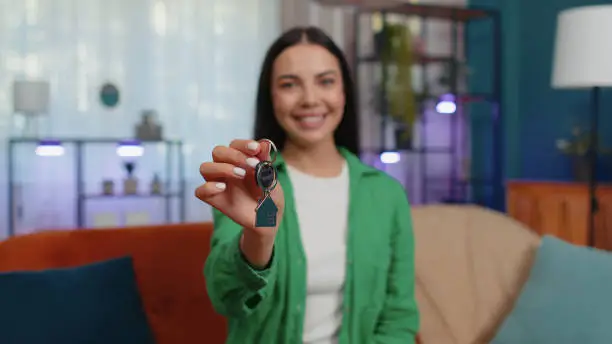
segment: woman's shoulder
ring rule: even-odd
[[[395,178],[383,171],[367,164],[362,161],[355,155],[342,148],[340,150],[347,162],[350,171],[350,175],[359,178],[359,187],[368,187],[375,188],[377,192],[388,197],[401,198],[406,199],[406,194],[405,189],[401,183]]]
[[[403,185],[396,178],[381,170],[373,168],[373,172],[368,174],[367,178],[362,178],[362,183],[366,185],[373,186],[382,193],[399,197],[399,196],[404,197],[405,193],[405,189]]]
[[[409,207],[407,192],[405,188],[397,179],[382,171],[372,179],[373,186],[376,190],[376,194],[380,196],[380,202],[392,208],[401,207],[399,208]]]

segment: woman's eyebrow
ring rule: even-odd
[[[280,80],[281,79],[296,79],[300,78],[296,75],[292,74],[283,74],[276,78]]]
[[[291,79],[291,80],[295,79],[299,79],[299,77],[297,75],[293,74],[283,74],[279,76],[276,78],[280,80],[285,79]],[[329,75],[335,74],[338,72],[334,70],[328,70],[317,74],[316,75],[317,78],[323,77]]]
[[[338,72],[334,70],[328,70],[317,74],[317,76],[318,78],[323,77],[329,75],[335,74]]]

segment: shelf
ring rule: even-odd
[[[319,4],[327,6],[358,6],[362,8],[383,8],[394,7],[403,4],[403,0],[314,0]]]
[[[8,188],[8,235],[13,236],[18,225],[18,221],[23,221],[14,210],[24,206],[23,202],[15,196],[15,185],[20,184],[17,180],[18,176],[15,166],[17,162],[15,156],[19,156],[19,162],[23,161],[23,156],[16,153],[18,146],[37,144],[42,140],[50,139],[59,142],[64,145],[73,145],[75,149],[70,150],[65,156],[74,160],[73,168],[74,180],[74,192],[63,196],[75,200],[75,219],[74,228],[82,228],[86,227],[87,210],[86,204],[88,200],[115,201],[126,199],[144,199],[157,200],[164,205],[162,212],[165,222],[169,223],[175,221],[184,222],[186,217],[185,196],[185,180],[183,143],[179,140],[137,140],[144,146],[151,144],[167,146],[164,152],[155,154],[156,150],[152,150],[152,157],[159,156],[158,160],[165,164],[165,173],[168,186],[178,182],[178,186],[164,187],[167,191],[160,194],[143,193],[131,194],[124,194],[118,193],[111,195],[106,195],[100,192],[87,193],[85,189],[85,163],[92,159],[86,159],[85,152],[90,144],[98,145],[105,144],[109,146],[109,151],[115,149],[116,145],[127,139],[132,140],[131,138],[111,137],[80,138],[76,137],[57,137],[39,138],[13,137],[8,140],[6,151],[8,158],[7,170]],[[178,206],[172,207],[175,200]]]
[[[453,183],[454,186],[492,186],[493,184],[492,180],[474,178],[470,178],[466,179],[460,178],[453,179],[452,177],[430,177],[425,179],[428,184],[446,184]]]
[[[435,153],[439,154],[442,153],[446,154],[447,153],[449,154],[453,152],[453,148],[451,147],[427,147],[425,148],[417,148],[412,150],[412,152],[417,153],[424,153],[422,154],[429,153]]]
[[[59,140],[63,144],[71,143],[78,144],[115,144],[126,139],[124,138],[93,138],[89,139],[83,138],[60,138],[56,140]],[[57,138],[51,137],[49,138],[10,138],[9,142],[14,144],[21,143],[34,143],[38,144],[41,140],[50,139],[55,139]],[[177,140],[137,140],[143,144],[173,144],[171,145],[181,144],[181,141]]]
[[[111,200],[124,199],[153,198],[165,198],[178,197],[182,196],[178,193],[173,193],[151,194],[147,194],[142,193],[138,194],[116,194],[112,195],[98,194],[90,194],[80,195],[80,198],[84,200],[91,199],[107,199]]]
[[[456,60],[456,59],[451,56],[442,56],[444,55],[436,56],[420,55],[415,58],[413,64],[422,64],[445,63],[451,63]],[[359,63],[381,63],[380,57],[373,55],[371,56],[364,56],[359,58]]]
[[[461,103],[476,102],[480,102],[493,101],[493,96],[489,94],[481,93],[483,94],[456,94],[456,102]],[[434,100],[438,101],[443,94],[432,94],[416,93],[415,96],[416,100],[419,101]]]
[[[456,93],[456,103],[465,103],[488,102],[497,102],[496,97],[491,93]],[[415,101],[418,102],[428,101],[430,100],[437,101],[444,95],[445,95],[451,92],[447,92],[438,94],[428,93],[419,93],[414,93]]]
[[[396,0],[314,0],[322,5],[333,6],[357,6],[363,12],[382,12],[433,18],[461,21],[466,21],[478,19],[483,19],[491,16],[494,12],[493,10],[485,9],[469,8],[455,7],[440,5],[427,5],[411,4]]]
[[[358,86],[359,98],[363,100],[368,115],[380,122],[380,132],[368,153],[369,159],[382,152],[391,138],[395,142],[397,151],[408,165],[418,160],[423,162],[418,173],[405,171],[407,178],[416,178],[424,185],[420,203],[428,203],[434,190],[437,198],[447,193],[449,197],[467,200],[471,193],[491,190],[494,208],[501,209],[501,161],[497,159],[492,171],[483,172],[485,178],[461,178],[465,167],[456,165],[471,155],[465,136],[472,135],[472,130],[463,130],[477,125],[479,130],[486,120],[495,137],[499,137],[502,110],[500,106],[501,72],[499,66],[500,46],[494,42],[500,39],[500,12],[497,8],[440,4],[419,4],[406,0],[312,0],[317,4],[331,6],[345,6],[355,14],[352,20],[357,37],[352,40],[351,47]],[[402,66],[403,61],[390,62],[383,58],[381,46],[385,44],[385,35],[376,35],[389,23],[399,20],[407,24],[405,19],[415,19],[421,24],[434,21],[447,23],[450,52],[435,52],[425,49],[414,52],[410,62],[403,65],[423,74],[411,77],[423,87],[413,87],[410,95],[417,108],[418,116],[433,114],[434,105],[451,92],[454,96],[454,101],[459,108],[456,114],[439,114],[448,119],[451,141],[448,147],[436,147],[418,148],[419,142],[433,142],[427,139],[429,130],[423,129],[408,142],[397,134],[407,129],[412,129],[412,125],[402,125],[402,121],[391,115],[391,105],[394,77],[402,77],[393,73],[394,67]],[[491,78],[490,87],[475,90],[463,88],[473,77],[472,73],[463,73],[467,62],[461,52],[465,50],[467,42],[457,34],[467,22],[472,21],[486,21],[494,40],[490,49],[477,49],[483,54],[492,55],[491,72],[484,71],[482,78]],[[431,30],[425,30],[419,34],[419,39],[425,46],[439,39]],[[496,160],[503,147],[495,139],[491,157]],[[448,162],[448,167],[438,170],[437,160]],[[371,50],[366,50],[359,42],[370,42]],[[431,178],[432,173],[439,173],[439,178]],[[422,126],[429,126],[429,121],[423,121]],[[387,65],[392,68],[385,71]],[[447,80],[438,80],[442,76]]]
[[[453,148],[451,147],[428,147],[424,148],[415,148],[410,150],[409,152],[413,153],[422,154],[449,154],[453,152]]]
[[[472,93],[468,94],[456,94],[456,102],[461,103],[480,102],[495,101],[493,95],[484,93]],[[415,93],[414,95],[417,102],[420,102],[429,100],[433,100],[438,101],[444,94]]]
[[[373,153],[377,154],[390,151],[395,152],[407,154],[449,154],[453,152],[451,147],[429,147],[425,148],[401,149],[371,149],[373,148],[360,150],[364,153]]]
[[[379,8],[377,9],[395,7],[404,3],[402,0],[315,0],[315,2],[325,6],[357,6],[363,9],[372,9]]]
[[[490,186],[494,185],[493,181],[487,179],[475,178],[470,178],[472,179],[457,180],[456,183],[464,185],[481,186]]]

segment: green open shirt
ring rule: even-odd
[[[347,246],[347,261],[343,300],[343,320],[339,337],[340,344],[413,344],[419,325],[419,315],[414,294],[414,241],[409,204],[404,190],[400,183],[383,172],[366,165],[346,149],[339,148],[349,167],[350,183],[350,198]],[[285,209],[275,241],[274,253],[269,268],[262,271],[255,270],[244,260],[239,249],[241,229],[239,225],[215,210],[214,215],[214,230],[210,254],[206,262],[204,271],[209,296],[216,311],[228,318],[229,330],[227,344],[271,344],[301,343],[306,299],[306,257],[303,249],[291,183],[280,154],[276,161],[279,182],[283,188],[285,196]]]

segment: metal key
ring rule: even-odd
[[[261,161],[255,168],[255,179],[256,183],[262,190],[262,196],[255,210],[256,212],[256,227],[276,227],[276,221],[278,209],[270,195],[272,191],[277,185],[277,171],[273,164],[276,158],[277,152],[276,148],[273,142],[267,139],[263,139],[270,144],[270,151],[271,161]]]

